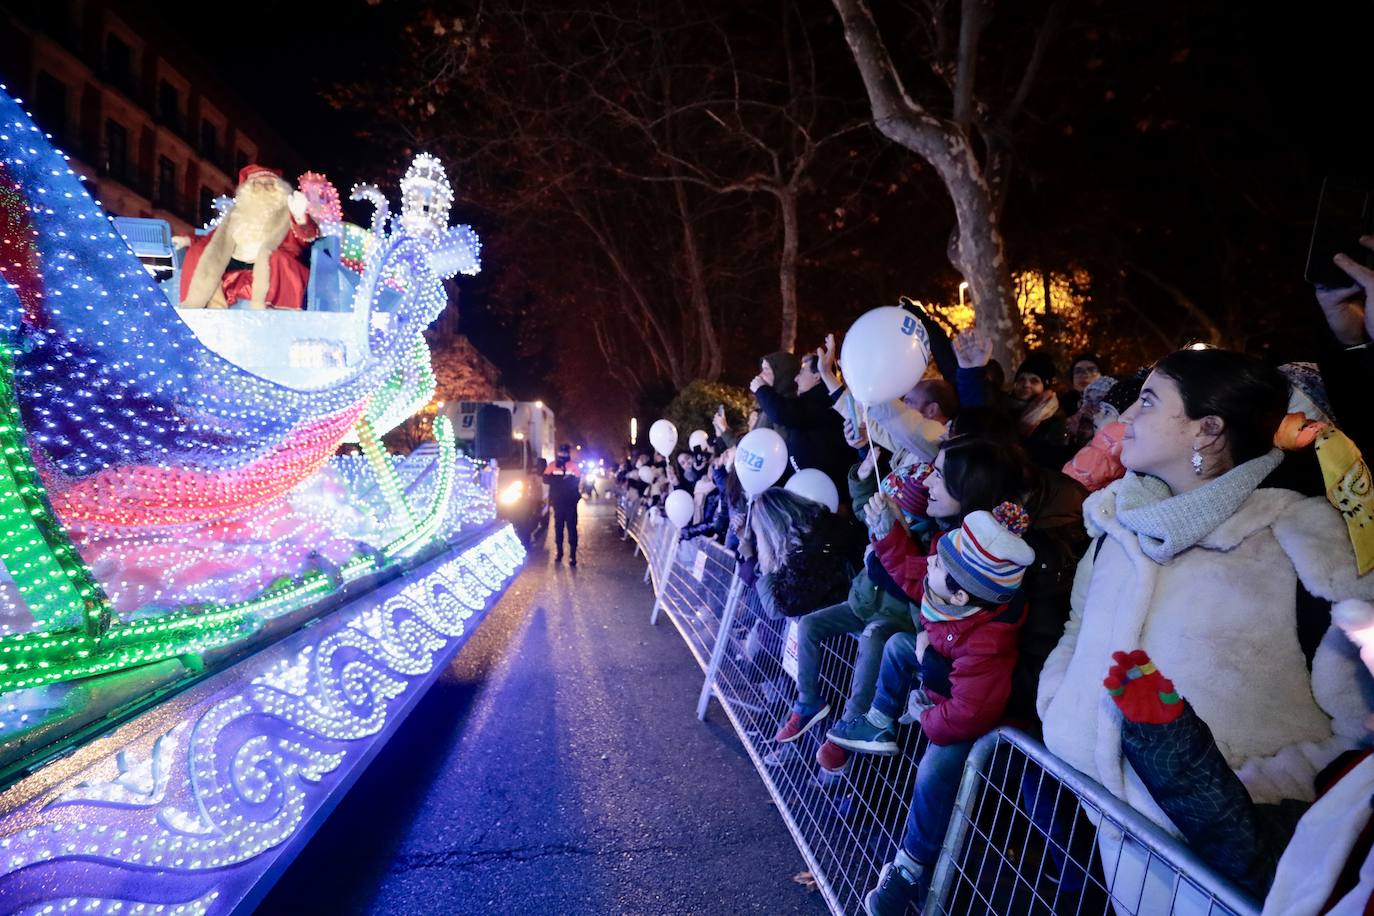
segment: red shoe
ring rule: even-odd
[[[817,762],[826,772],[836,773],[844,770],[850,758],[850,751],[827,739],[819,746],[816,757]]]
[[[794,741],[811,728],[825,719],[831,709],[827,703],[817,713],[806,719],[796,712],[791,713],[787,721],[775,735],[775,741],[779,743],[789,743]]]

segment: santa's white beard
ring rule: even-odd
[[[252,263],[256,258],[272,227],[279,224],[287,209],[287,195],[278,187],[262,189],[249,186],[240,190],[236,196],[230,228],[234,247],[233,257],[246,263]]]

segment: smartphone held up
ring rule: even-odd
[[[1336,254],[1344,254],[1358,263],[1374,269],[1374,251],[1361,244],[1360,238],[1374,234],[1374,191],[1369,184],[1327,177],[1324,182],[1309,248],[1305,279],[1317,287],[1340,288],[1352,285],[1353,279],[1334,263]]]

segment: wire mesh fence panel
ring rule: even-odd
[[[918,760],[927,742],[918,727],[910,726],[898,729],[899,753],[894,756],[851,755],[838,772],[823,769],[816,758],[827,729],[839,720],[852,690],[853,663],[858,640],[843,633],[820,643],[819,687],[832,715],[792,743],[780,744],[774,739],[796,700],[795,667],[787,659],[788,620],[769,615],[755,588],[744,588],[715,685],[716,693],[785,815],[833,911],[861,913],[863,896],[877,881],[882,865],[893,857],[902,833]]]
[[[851,755],[838,771],[823,769],[816,758],[828,728],[840,719],[852,694],[857,634],[843,633],[820,642],[819,687],[830,717],[789,744],[774,740],[797,698],[795,646],[789,653],[789,620],[768,611],[753,584],[739,582],[734,554],[706,537],[683,542],[662,513],[632,496],[624,502],[624,529],[646,558],[646,580],[654,583],[657,608],[667,615],[705,672],[720,639],[724,641],[710,686],[764,780],[830,908],[837,913],[862,913],[865,893],[877,883],[882,866],[893,858],[902,836],[919,760],[929,742],[914,724],[897,728],[899,753],[893,756]],[[1251,916],[1257,907],[1179,843],[1019,731],[1002,728],[979,743],[971,753],[925,911],[929,914],[1088,914]],[[731,608],[732,587],[739,589]]]
[[[1039,742],[1013,729],[1001,729],[981,740],[970,756],[925,912],[929,914],[1075,914],[1245,916],[1258,912],[1253,901],[1211,870],[1179,842],[1109,793],[1106,789],[1053,756]]]

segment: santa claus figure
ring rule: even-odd
[[[250,164],[241,170],[234,202],[214,231],[193,241],[181,236],[173,241],[188,248],[181,268],[180,308],[226,308],[241,300],[247,300],[250,308],[302,309],[310,271],[300,258],[310,243],[319,236],[319,227],[306,214],[307,198],[283,179],[281,171]]]

